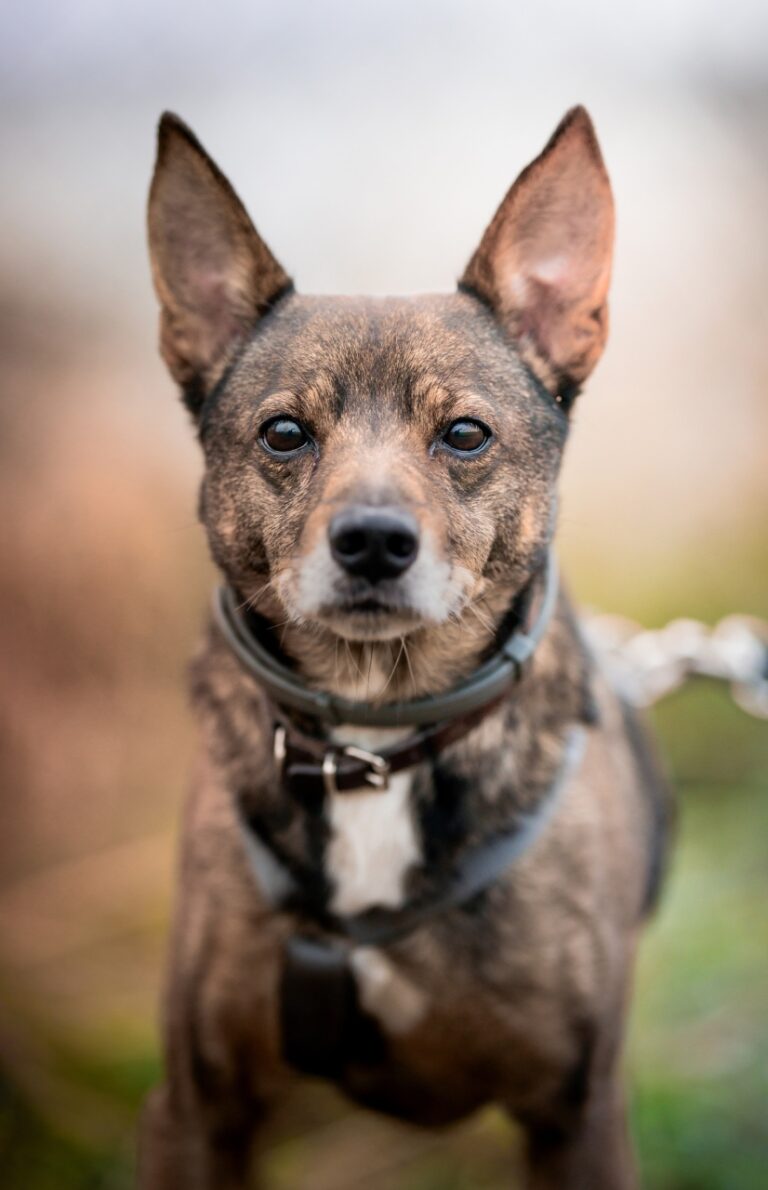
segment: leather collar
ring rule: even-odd
[[[379,705],[346,699],[305,685],[288,664],[273,653],[260,638],[258,617],[243,610],[242,601],[230,586],[222,586],[214,593],[213,614],[215,623],[240,663],[259,683],[278,707],[298,712],[331,725],[346,724],[375,727],[420,726],[457,718],[493,705],[517,682],[548,627],[558,597],[558,571],[554,555],[550,550],[545,567],[543,592],[531,623],[523,627],[515,626],[499,644],[494,654],[467,677],[446,692],[416,699]],[[261,620],[265,631],[269,626]]]
[[[274,756],[279,778],[284,788],[298,801],[309,807],[318,805],[324,797],[356,790],[373,789],[382,792],[387,790],[392,775],[432,760],[445,748],[463,738],[504,701],[504,695],[499,695],[492,701],[464,714],[409,734],[403,742],[381,749],[377,753],[352,745],[335,744],[304,735],[291,723],[284,721],[276,724],[274,736]]]

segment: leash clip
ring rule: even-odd
[[[322,764],[322,774],[326,795],[332,796],[340,793],[336,779],[338,771],[338,765],[337,756],[344,755],[362,761],[370,767],[364,775],[364,782],[380,792],[385,792],[389,787],[390,766],[382,756],[352,745],[348,745],[341,748],[326,752]]]

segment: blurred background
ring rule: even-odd
[[[194,745],[183,680],[213,578],[194,511],[199,462],[191,428],[156,354],[156,313],[144,248],[144,207],[158,113],[169,106],[189,121],[236,186],[270,245],[305,291],[400,292],[451,288],[506,188],[575,101],[587,104],[595,120],[616,191],[619,222],[610,347],[580,402],[563,481],[561,544],[573,591],[582,602],[657,625],[681,613],[712,621],[732,610],[768,615],[767,497],[768,7],[756,0],[648,0],[643,4],[430,0],[177,3],[28,0],[5,10],[0,48],[3,185],[0,191],[0,452],[2,823],[0,838],[0,1160],[4,1190],[118,1190],[129,1186],[136,1107],[158,1072],[156,1011],[172,885],[175,828]],[[697,687],[675,696],[653,713],[681,796],[681,838],[662,908],[643,945],[627,1065],[638,1148],[651,1190],[757,1190],[768,1185],[768,729],[734,709],[725,690]],[[269,1144],[271,1190],[479,1190],[508,1186],[518,1140],[492,1111],[442,1136],[414,1132],[351,1110],[320,1084],[302,1091]]]

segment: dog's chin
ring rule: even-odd
[[[424,624],[424,617],[414,609],[388,605],[375,599],[369,599],[347,604],[323,606],[313,618],[320,624],[348,642],[384,641],[401,638],[415,631]]]

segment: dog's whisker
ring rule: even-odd
[[[400,637],[400,648],[396,656],[388,677],[380,693],[380,697],[382,698],[391,683],[403,654],[405,643],[404,638]]]
[[[345,650],[349,660],[350,669],[357,677],[362,678],[362,672],[348,640],[344,639]]]
[[[407,645],[405,635],[400,639],[402,639],[403,650],[405,659],[408,669],[413,690],[415,693],[416,683],[415,676],[409,651]]]
[[[489,633],[493,634],[496,632],[496,628],[490,618],[481,613],[473,603],[468,603],[466,609],[474,615],[477,620]]]
[[[350,677],[352,678],[353,660],[349,643],[346,639],[343,639],[344,653],[346,664],[346,669]]]
[[[368,645],[369,651],[369,655],[366,679],[366,701],[370,696],[370,685],[373,661],[374,649],[374,644]]]
[[[275,630],[282,628],[290,624],[298,624],[299,621],[290,614],[288,617],[280,621],[271,624],[272,629]]]
[[[294,617],[290,617],[275,627],[280,629],[280,648],[284,647],[286,633],[289,626],[294,625],[298,625],[302,622]]]
[[[257,604],[262,595],[274,584],[271,578],[258,589],[246,597],[236,610],[241,611],[247,608],[257,611]]]

